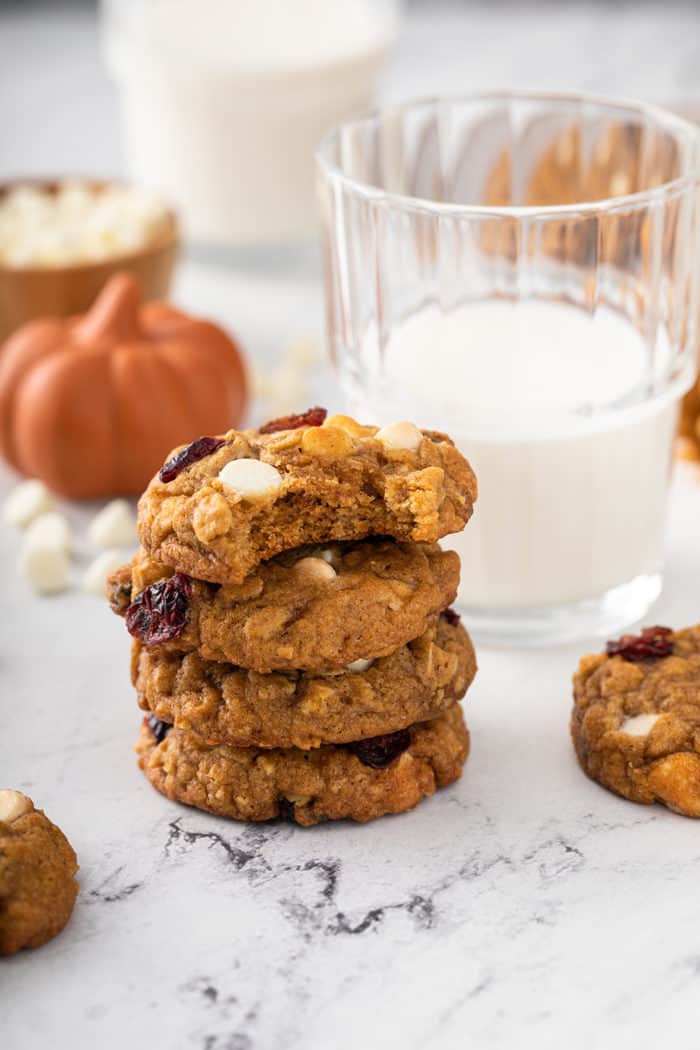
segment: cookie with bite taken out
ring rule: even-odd
[[[432,544],[445,535],[462,529],[471,515],[478,489],[472,468],[445,434],[420,430],[406,421],[382,427],[364,426],[346,416],[327,417],[324,409],[313,409],[302,415],[276,420],[256,429],[203,438],[173,452],[139,500],[138,521],[142,547],[157,561],[193,578],[220,583],[241,583],[258,564],[294,547],[340,540],[360,540],[372,535]]]

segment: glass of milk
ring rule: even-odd
[[[679,401],[695,377],[700,256],[697,227],[699,146],[696,127],[660,109],[584,97],[493,94],[396,106],[341,126],[327,137],[318,151],[318,185],[323,217],[328,332],[332,354],[351,411],[375,423],[407,418],[450,434],[473,463],[481,489],[473,520],[451,543],[463,560],[459,609],[476,637],[499,644],[542,644],[614,632],[643,617],[661,591],[666,508]]]
[[[106,58],[117,84],[129,173],[131,180],[158,191],[178,209],[186,237],[195,244],[221,249],[280,244],[315,237],[317,226],[313,154],[320,137],[338,122],[369,107],[397,30],[398,0],[215,0],[102,0]]]

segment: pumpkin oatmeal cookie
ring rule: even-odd
[[[465,527],[477,496],[476,479],[469,465],[448,437],[437,432],[421,431],[409,423],[396,423],[382,428],[363,426],[346,416],[327,417],[323,409],[313,409],[303,415],[274,421],[257,430],[235,431],[213,438],[202,438],[174,452],[139,500],[139,533],[143,547],[158,561],[194,578],[221,583],[241,583],[258,565],[285,550],[311,543],[363,539],[372,535],[430,543]]]
[[[327,820],[348,818],[362,823],[389,813],[396,813],[411,809],[422,799],[459,778],[469,750],[469,736],[459,704],[434,719],[388,735],[344,745],[326,745],[310,752],[294,748],[267,750],[207,745],[186,731],[170,728],[153,718],[144,720],[136,746],[140,765],[152,785],[167,797],[225,817],[259,821],[284,816],[306,827]]]
[[[685,816],[700,817],[700,625],[677,631],[659,627],[646,628],[639,636],[628,635],[608,645],[606,654],[584,656],[574,677],[574,703],[571,730],[577,757],[586,774],[608,789],[633,801],[650,804],[657,801]]]
[[[476,672],[476,658],[465,628],[441,618],[437,625],[389,656],[373,661],[358,661],[358,668],[328,675],[292,671],[261,674],[228,664],[205,661],[197,653],[184,654],[133,644],[132,676],[140,706],[164,722],[192,732],[207,743],[226,743],[234,746],[315,748],[325,743],[340,743],[388,733],[434,717],[463,697]]]
[[[147,645],[187,652],[196,651],[205,659],[233,663],[262,673],[287,669],[322,671],[341,669],[357,660],[385,656],[424,632],[455,598],[459,579],[459,556],[436,546],[376,539],[355,543],[339,543],[298,548],[259,565],[242,584],[215,585],[175,574],[142,552],[109,579],[108,592],[113,611],[125,616],[130,634]]]
[[[78,889],[75,877],[78,867],[75,853],[60,829],[52,823],[41,810],[36,810],[31,799],[17,791],[3,788],[0,792],[0,956],[13,954],[23,948],[38,947],[58,934],[70,918]]]

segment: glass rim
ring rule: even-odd
[[[659,128],[667,129],[679,138],[682,134],[700,145],[700,125],[660,105],[596,94],[572,92],[568,93],[509,90],[495,90],[420,97],[404,102],[376,107],[335,126],[322,138],[314,153],[316,163],[325,176],[339,182],[356,195],[371,201],[400,205],[406,210],[488,219],[564,218],[634,210],[683,191],[700,180],[700,150],[696,149],[692,168],[687,173],[653,187],[617,196],[556,205],[497,205],[467,204],[439,201],[386,190],[374,184],[348,175],[328,155],[345,130],[377,120],[386,115],[400,116],[430,106],[448,106],[460,103],[517,100],[528,102],[567,102],[625,111],[654,122]]]

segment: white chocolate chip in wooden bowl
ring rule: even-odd
[[[123,552],[115,548],[101,552],[89,565],[82,576],[81,586],[83,591],[101,597],[105,595],[107,577],[118,570],[124,562]]]
[[[361,673],[366,671],[373,665],[374,661],[373,659],[369,659],[359,658],[346,665],[347,670],[353,673]]]
[[[619,727],[619,731],[634,737],[642,737],[647,735],[661,716],[654,713],[645,713],[627,718]]]
[[[237,459],[226,463],[219,473],[218,478],[225,486],[233,490],[243,497],[259,497],[275,494],[279,491],[282,483],[282,477],[275,467],[263,461],[254,459]]]
[[[303,558],[296,562],[294,567],[297,572],[308,578],[314,579],[318,581],[330,581],[336,577],[336,572],[332,565],[322,557],[316,557],[310,556]]]
[[[12,789],[0,789],[0,821],[9,824],[28,813],[33,809],[33,804],[31,800],[22,793]]]
[[[420,430],[412,423],[405,421],[401,421],[386,425],[376,432],[375,438],[390,450],[398,450],[415,451],[419,446],[423,436]]]
[[[94,545],[107,548],[124,547],[131,547],[136,545],[138,541],[136,523],[136,517],[128,501],[124,499],[115,499],[106,504],[96,515],[92,520],[88,529],[88,538]]]
[[[18,484],[10,493],[3,506],[3,520],[6,524],[23,529],[29,526],[37,517],[51,509],[53,502],[47,487],[39,479],[28,479]]]

